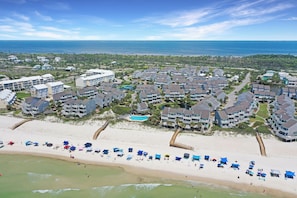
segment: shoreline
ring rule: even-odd
[[[57,155],[45,154],[30,152],[13,151],[3,152],[0,151],[0,155],[22,155],[38,157],[49,158],[55,160],[60,160],[73,163],[78,163],[87,165],[91,165],[105,167],[119,168],[128,173],[136,176],[167,180],[175,182],[181,182],[185,184],[185,185],[189,185],[189,183],[196,183],[205,186],[212,186],[220,188],[225,188],[237,191],[244,192],[260,194],[268,196],[270,195],[275,197],[290,198],[296,197],[296,194],[286,192],[271,188],[266,187],[262,187],[251,185],[247,185],[243,183],[236,183],[223,180],[218,180],[210,178],[199,177],[199,176],[184,175],[177,173],[172,174],[173,172],[166,171],[152,170],[151,169],[132,166],[127,165],[110,163],[98,162],[86,160],[73,159],[62,156]]]
[[[214,136],[206,137],[193,134],[182,134],[177,138],[177,142],[189,144],[194,146],[194,151],[189,151],[182,149],[169,147],[169,141],[173,131],[151,129],[147,127],[132,123],[122,123],[110,126],[104,131],[97,140],[92,140],[92,135],[103,123],[96,123],[80,125],[73,125],[34,120],[27,123],[12,131],[10,127],[21,119],[10,117],[0,116],[0,124],[1,128],[0,133],[1,140],[5,142],[12,140],[16,143],[10,146],[5,143],[5,147],[0,149],[0,154],[22,154],[46,157],[73,162],[77,162],[102,166],[117,167],[122,168],[127,172],[136,175],[157,178],[165,178],[169,180],[186,182],[188,181],[228,188],[241,191],[268,195],[272,195],[278,197],[296,197],[297,193],[296,184],[296,178],[285,180],[283,177],[283,170],[296,168],[297,158],[294,154],[297,149],[294,143],[287,144],[271,138],[264,139],[268,153],[268,157],[264,157],[260,156],[258,146],[255,138],[246,136],[232,137],[222,134],[218,134]],[[139,157],[134,153],[133,160],[126,160],[126,154],[122,157],[118,157],[111,151],[109,155],[97,154],[78,151],[70,152],[62,148],[62,142],[67,138],[71,144],[79,146],[88,141],[98,145],[102,150],[105,148],[111,149],[115,147],[123,148],[124,152],[131,146],[135,150],[142,149],[150,154],[161,153],[162,157],[161,160],[149,160],[145,157]],[[270,169],[280,169],[282,174],[280,178],[274,178],[267,176],[266,181],[259,180],[257,176],[251,177],[245,174],[245,169],[248,165],[249,160],[255,160],[257,166],[262,167],[268,174]],[[207,154],[217,157],[228,157],[230,164],[234,161],[238,161],[241,165],[240,170],[232,170],[229,165],[222,169],[216,167],[216,163],[204,160],[202,156]],[[164,154],[170,154],[170,156],[182,156],[186,151],[192,155],[197,153],[201,155],[201,159],[198,163],[190,160],[183,160],[178,162],[171,158],[168,160],[163,159]],[[57,150],[40,145],[47,140],[61,147]],[[24,145],[27,140],[37,141],[41,144],[37,147]],[[198,169],[200,163],[204,163],[205,167],[201,170]],[[70,154],[76,157],[74,159],[70,158]],[[236,178],[240,175],[240,179]]]

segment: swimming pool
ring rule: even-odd
[[[130,115],[129,117],[131,121],[144,121],[148,120],[149,116],[145,115]]]

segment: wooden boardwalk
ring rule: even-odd
[[[10,128],[13,130],[14,130],[25,123],[33,120],[34,119],[25,119],[15,124]]]
[[[174,133],[170,141],[170,146],[180,148],[189,150],[193,150],[194,149],[192,146],[184,145],[186,144],[177,143],[175,142],[178,135],[181,131],[181,130],[179,127]]]
[[[107,127],[109,123],[109,121],[107,120],[102,127],[101,127],[95,132],[93,136],[93,140],[96,140],[102,131],[105,130],[106,126]]]
[[[256,134],[256,138],[259,144],[260,150],[261,155],[263,156],[267,156],[265,146],[263,141],[262,138],[258,132]]]

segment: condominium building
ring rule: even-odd
[[[199,109],[190,110],[182,108],[174,108],[166,107],[162,110],[161,115],[161,122],[162,126],[170,127],[174,127],[184,125],[183,129],[189,129],[193,128],[202,130],[206,130],[209,128],[211,121],[210,114],[211,112],[207,110],[197,110]]]
[[[82,117],[87,115],[95,111],[96,107],[95,99],[94,101],[93,99],[81,100],[77,99],[79,100],[70,99],[64,103],[62,111],[61,110],[62,115],[67,116],[73,116]]]
[[[294,103],[289,97],[284,95],[281,95],[277,97],[277,98],[273,103],[274,107],[273,112],[271,116],[268,120],[268,122],[274,134],[284,141],[297,141],[297,119],[294,117],[295,113],[295,107]]]
[[[60,93],[64,91],[64,83],[60,81],[56,81],[58,82],[52,82],[46,83],[46,85],[48,88],[48,93],[49,97],[51,97],[55,94]]]
[[[256,102],[252,93],[250,92],[246,92],[239,95],[236,103],[232,106],[225,109],[216,111],[215,114],[215,123],[217,123],[220,127],[225,128],[230,128],[234,127],[240,123],[248,121],[250,116],[253,114],[253,111],[256,107]]]
[[[34,97],[40,98],[44,98],[44,99],[48,97],[48,87],[44,84],[37,84],[39,85],[34,85],[31,89],[31,96]]]
[[[18,79],[10,80],[0,81],[0,91],[5,90],[3,89],[8,89],[12,91],[30,90],[34,85],[43,84],[54,81],[54,77],[50,74],[44,74],[46,75],[39,76],[23,77]]]
[[[2,91],[0,91],[0,109],[5,108],[6,108],[7,105],[13,105],[16,99],[16,93],[10,90],[6,89]]]
[[[22,104],[22,112],[25,114],[31,114],[33,116],[44,112],[49,105],[49,102],[45,100],[39,98],[33,97],[29,97],[24,100]]]
[[[106,82],[113,81],[115,78],[115,74],[113,71],[109,70],[95,69],[90,69],[92,70],[88,70],[87,72],[76,79],[76,87],[81,88],[83,88],[89,86],[96,86],[100,84],[102,82]]]

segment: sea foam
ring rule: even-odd
[[[56,190],[50,189],[34,190],[31,192],[35,193],[46,194],[44,193],[54,194],[58,194],[69,191],[78,191],[81,189],[69,188],[65,188],[63,189],[54,189]]]

